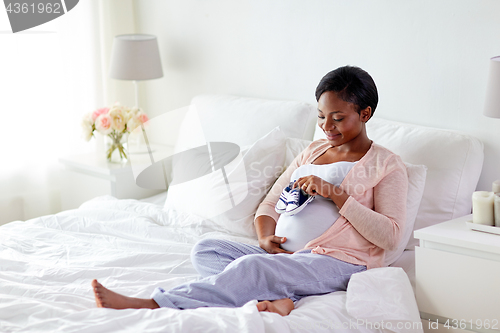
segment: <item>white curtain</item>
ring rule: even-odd
[[[0,9],[0,121],[2,125],[0,132],[1,161],[0,166],[0,224],[16,220],[23,220],[60,211],[61,171],[62,167],[58,161],[60,157],[99,150],[95,142],[85,142],[81,135],[80,120],[86,113],[132,94],[132,87],[128,88],[125,82],[114,82],[108,78],[108,66],[113,36],[117,34],[135,32],[132,0],[84,0],[68,13],[52,21],[24,32],[12,34],[6,12]]]

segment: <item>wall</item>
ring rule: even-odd
[[[143,82],[141,88],[141,103],[152,116],[187,105],[193,96],[200,93],[223,93],[254,97],[300,100],[315,103],[314,90],[321,77],[329,71],[345,64],[361,66],[373,76],[379,88],[380,103],[376,113],[377,117],[435,127],[462,131],[481,139],[485,145],[485,163],[478,189],[490,189],[493,179],[500,179],[500,119],[485,118],[482,114],[489,58],[500,54],[500,1],[492,0],[406,0],[310,0],[134,0],[136,32],[158,35],[165,76],[161,79]]]

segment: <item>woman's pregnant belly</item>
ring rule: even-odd
[[[286,237],[287,241],[280,245],[283,249],[294,252],[304,248],[308,242],[318,237],[326,231],[340,216],[337,206],[330,200],[317,195],[315,199],[310,203],[298,214],[291,216],[286,216],[282,214],[279,218],[276,226],[275,235],[281,237]]]

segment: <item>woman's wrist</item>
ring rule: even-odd
[[[333,190],[331,191],[330,198],[337,206],[340,210],[341,209],[350,196],[341,188],[334,185],[331,186],[333,186]]]
[[[276,234],[275,233],[276,223],[274,219],[271,217],[266,215],[262,215],[257,217],[254,224],[255,224],[257,236],[259,241],[264,238],[268,236]]]

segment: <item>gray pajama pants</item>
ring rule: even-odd
[[[193,264],[202,277],[200,280],[183,284],[167,291],[161,288],[156,288],[151,296],[159,306],[180,309],[189,309],[201,307],[239,307],[251,300],[275,300],[285,298],[289,298],[295,301],[307,296],[324,294],[336,291],[346,290],[351,274],[366,270],[366,266],[356,265],[339,260],[326,255],[314,254],[308,250],[289,254],[269,254],[259,247],[230,241],[211,239],[206,239],[197,243],[192,250],[191,257]]]

